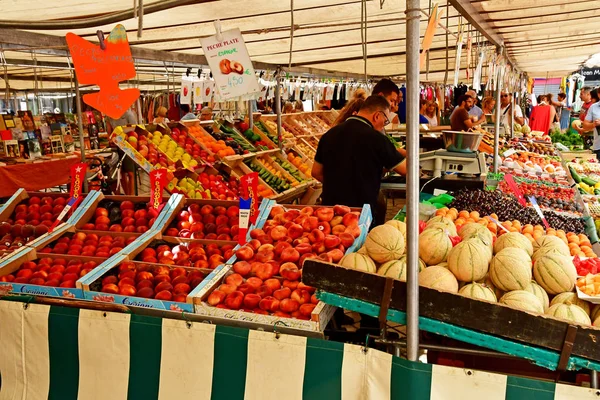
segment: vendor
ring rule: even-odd
[[[212,108],[208,107],[204,107],[201,111],[200,118],[201,121],[208,121],[212,120]]]
[[[512,127],[510,123],[510,112],[513,112],[514,123],[521,125],[525,124],[523,113],[520,106],[517,103],[511,104],[511,94],[502,91],[501,96],[500,124],[504,126],[507,132],[506,133],[512,132]]]
[[[451,128],[452,131],[467,131],[474,126],[474,122],[469,114],[469,111],[473,105],[473,98],[466,94],[459,97],[459,106],[455,108],[450,118]]]
[[[376,94],[367,98],[357,114],[350,117],[344,122],[330,129],[319,142],[312,170],[312,176],[323,184],[322,200],[324,205],[333,205],[340,204],[356,207],[362,207],[365,203],[370,204],[373,214],[377,213],[377,200],[379,193],[382,176],[385,170],[393,170],[401,175],[406,175],[406,162],[386,136],[381,133],[382,128],[389,123],[390,113],[390,103],[383,97]]]

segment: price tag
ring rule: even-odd
[[[243,245],[247,242],[247,234],[248,228],[250,224],[251,204],[251,199],[244,199],[240,197],[239,210],[239,223],[238,244]]]
[[[70,210],[76,207],[78,203],[82,200],[82,197],[71,197],[67,202],[65,206],[54,222],[49,229],[49,233],[50,231],[51,233],[67,214]]]
[[[509,233],[509,230],[508,230],[503,226],[500,224],[500,222],[495,219],[491,217],[489,217],[495,224],[507,233]]]
[[[546,229],[550,228],[550,227],[542,211],[536,201],[535,197],[531,196],[528,197],[535,210],[540,217]]]
[[[511,174],[505,174],[504,179],[508,185],[511,190],[517,198],[517,199],[522,206],[526,206],[526,201],[519,189]]]

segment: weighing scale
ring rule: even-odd
[[[433,173],[432,177],[438,178],[441,177],[443,172],[448,172],[457,173],[466,177],[479,175],[484,177],[487,173],[487,168],[484,153],[478,152],[454,152],[446,150],[436,150],[419,154],[420,160],[420,166],[423,171],[429,171]]]

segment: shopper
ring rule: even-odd
[[[439,125],[438,120],[438,113],[439,115],[438,105],[436,101],[435,100],[431,100],[426,103],[426,105],[424,115],[425,117],[428,121],[428,126],[431,127],[436,127]]]
[[[208,121],[212,120],[212,108],[208,107],[203,107],[205,108],[202,108],[200,116],[200,121]]]
[[[154,124],[167,123],[168,123],[170,119],[166,118],[167,112],[167,111],[166,107],[162,106],[160,107],[159,107],[156,113],[156,116],[153,121]]]
[[[585,121],[587,113],[590,108],[594,103],[591,92],[592,92],[592,87],[586,86],[580,89],[580,98],[583,103],[580,110],[579,117],[580,121]],[[582,126],[581,128],[576,125],[572,127],[580,134],[588,133],[590,131],[586,131]]]
[[[357,89],[354,93],[352,98],[340,111],[338,116],[334,122],[332,126],[336,126],[346,121],[350,117],[357,114],[364,103],[367,97],[365,89]]]
[[[398,110],[398,106],[401,101],[402,103],[402,94],[400,90],[396,84],[392,81],[390,79],[384,78],[377,83],[373,89],[372,94],[382,96],[386,98],[390,104],[390,123],[397,123],[399,122],[397,114]]]
[[[389,123],[390,105],[386,99],[381,96],[375,95],[367,98],[357,115],[349,117],[346,121],[330,129],[321,139],[318,146],[312,170],[312,176],[323,184],[322,200],[324,205],[331,205],[342,204],[355,207],[361,207],[365,204],[370,204],[374,216],[373,220],[377,220],[377,200],[379,193],[381,180],[384,170],[393,170],[401,175],[406,175],[406,165],[403,158],[393,145],[380,131]]]
[[[180,119],[183,121],[188,120],[192,120],[197,119],[196,115],[190,111],[190,106],[186,104],[182,104],[181,106],[181,110],[184,112],[184,116]]]
[[[427,100],[421,98],[419,104],[420,108],[419,109],[419,124],[423,124],[427,125],[429,122],[425,115],[427,106]]]
[[[283,114],[287,114],[294,113],[294,106],[290,101],[286,101],[284,104],[282,112]]]
[[[600,102],[596,102],[596,103],[590,106],[586,113],[586,117],[582,124],[583,131],[588,132],[593,130],[593,144],[592,149],[596,155],[596,159],[600,160]]]
[[[473,105],[473,98],[467,94],[465,94],[460,96],[458,101],[460,105],[455,108],[450,118],[451,126],[452,131],[467,131],[474,126],[474,122],[469,114],[469,111]]]
[[[529,125],[532,131],[540,131],[544,133],[544,135],[548,134],[551,128],[553,122],[556,116],[556,112],[553,106],[549,105],[547,95],[539,95],[538,98],[538,104],[533,109],[530,116],[530,121]]]
[[[512,127],[510,121],[510,114],[512,111],[513,117],[513,122],[522,126],[525,122],[521,108],[518,104],[511,104],[511,100],[512,94],[505,92],[501,92],[501,107],[500,118],[501,116],[500,124],[504,126],[507,134],[512,133]]]
[[[556,117],[554,121],[559,123],[561,129],[565,129],[568,125],[568,121],[564,128],[563,125],[563,112],[567,106],[566,101],[566,94],[561,92],[557,96],[557,101],[555,101],[549,96],[548,103],[554,107],[556,112]],[[546,95],[551,96],[551,94]]]
[[[477,107],[478,99],[477,94],[475,90],[470,90],[466,92],[467,95],[472,97],[473,99],[473,105],[469,111],[469,115],[475,118],[472,119],[476,122],[480,120],[483,113],[482,109],[478,106]]]
[[[488,123],[486,115],[491,115],[491,122],[495,122],[495,114],[496,112],[495,107],[496,103],[494,97],[489,96],[482,99],[482,112],[481,116],[479,120],[475,122],[476,125],[480,125]]]

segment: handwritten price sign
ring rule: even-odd
[[[216,35],[202,39],[201,42],[204,52],[221,96],[223,100],[260,94],[260,88],[243,38],[239,29],[228,30],[222,33],[219,41]]]

